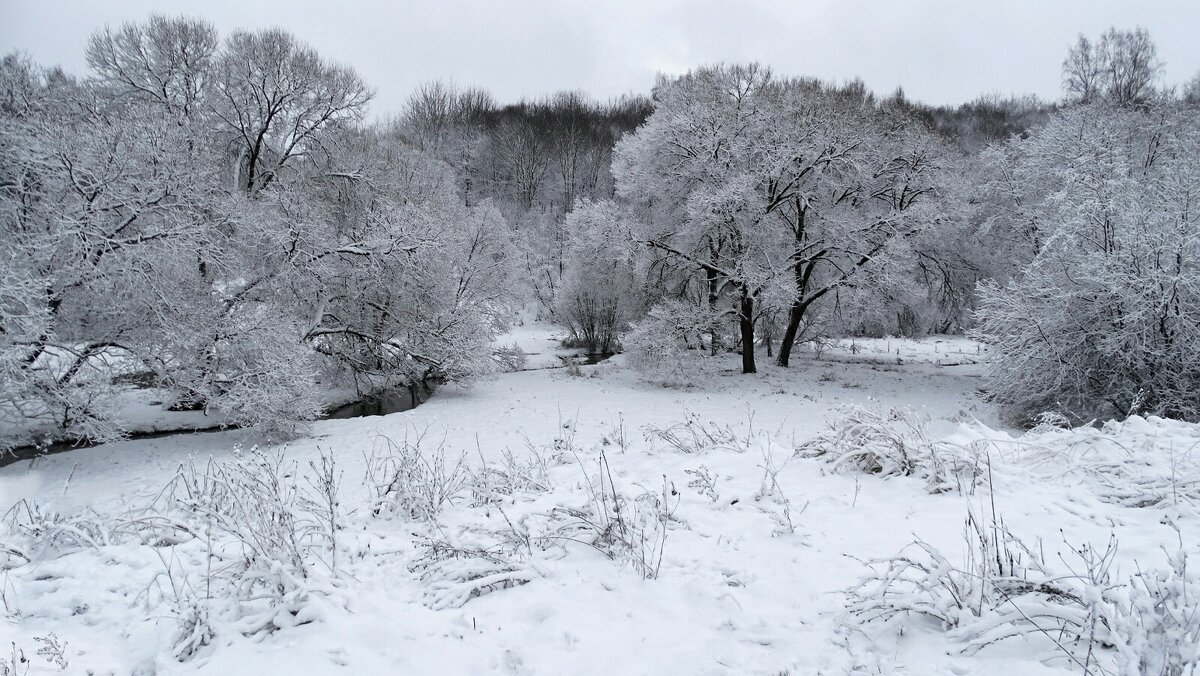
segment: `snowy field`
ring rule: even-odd
[[[527,371],[496,376],[469,389],[445,388],[416,410],[386,416],[317,422],[308,437],[277,446],[247,431],[231,431],[109,444],[0,468],[0,582],[5,616],[0,633],[30,660],[28,674],[67,673],[119,674],[562,673],[647,674],[1031,674],[1084,673],[1062,636],[1029,628],[1087,616],[1080,608],[1095,586],[1123,584],[1136,572],[1168,567],[1169,557],[1200,542],[1195,426],[1153,419],[1073,432],[1046,426],[1017,439],[980,398],[975,344],[959,340],[843,341],[748,378],[737,373],[736,355],[713,360],[696,388],[666,389],[643,383],[621,356],[572,373],[553,366],[554,338],[529,325],[508,338],[536,356]],[[1062,593],[1057,605],[1034,593],[1005,601],[971,589],[972,552],[1004,559],[1012,577]],[[1097,674],[1117,669],[1120,650],[1101,647],[1085,658]],[[322,473],[338,485],[330,500]],[[955,591],[930,583],[940,573]]]

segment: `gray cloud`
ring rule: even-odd
[[[1200,70],[1200,2],[1099,0],[978,2],[967,0],[839,0],[721,2],[714,0],[683,0],[592,2],[565,0],[398,2],[367,0],[340,3],[285,0],[252,2],[246,0],[89,2],[85,0],[3,0],[0,11],[0,50],[24,49],[39,61],[82,73],[85,39],[98,26],[143,18],[152,11],[204,16],[224,34],[238,27],[284,26],[319,49],[323,56],[353,65],[379,91],[373,109],[378,116],[399,110],[415,84],[440,77],[488,88],[503,102],[565,89],[581,89],[601,99],[632,91],[648,92],[657,71],[676,73],[706,62],[760,60],[781,73],[841,80],[860,75],[875,91],[887,92],[902,84],[910,97],[934,103],[958,103],[988,92],[1034,93],[1050,99],[1059,95],[1059,68],[1068,46],[1080,32],[1095,36],[1110,25],[1126,28],[1141,25],[1149,29],[1166,64],[1165,82],[1180,82]]]

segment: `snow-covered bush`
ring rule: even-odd
[[[843,407],[827,429],[799,446],[796,451],[800,456],[821,458],[836,469],[858,471],[888,476],[916,476],[925,480],[930,493],[970,490],[980,475],[979,453],[973,447],[931,439],[925,428],[925,421],[912,411],[892,409],[885,414],[855,405]]]
[[[1080,105],[1058,113],[1042,128],[989,154],[995,176],[988,189],[1004,197],[989,225],[992,235],[1023,242],[1025,265],[1011,281],[981,285],[977,335],[991,346],[989,394],[1027,414],[1058,409],[1080,419],[1146,414],[1200,421],[1200,315],[1188,310],[1200,304],[1200,212],[1190,206],[1200,185],[1200,116],[1169,101],[1142,106]]]
[[[625,339],[625,351],[629,355],[630,363],[652,381],[667,385],[686,385],[698,369],[698,363],[703,356],[704,337],[709,334],[713,323],[712,315],[699,304],[676,300],[665,300],[652,307],[645,318],[635,323]]]

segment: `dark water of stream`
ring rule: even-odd
[[[428,381],[408,388],[393,388],[367,396],[358,401],[352,402],[331,409],[320,419],[346,419],[369,416],[376,416],[407,411],[415,408],[428,399],[436,389],[436,383]]]

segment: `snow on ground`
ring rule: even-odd
[[[1049,430],[1015,443],[977,392],[979,367],[962,363],[972,345],[928,340],[900,342],[874,349],[878,363],[855,363],[861,352],[831,345],[818,360],[806,351],[786,370],[765,363],[756,377],[736,373],[736,357],[714,359],[692,389],[666,389],[643,383],[620,357],[581,369],[581,378],[555,368],[504,374],[467,388],[445,387],[419,409],[387,416],[317,422],[309,436],[277,447],[301,474],[323,452],[332,454],[341,475],[338,576],[328,575],[328,561],[307,563],[311,576],[282,605],[297,612],[268,612],[274,631],[260,631],[263,601],[250,601],[241,612],[227,603],[212,602],[210,643],[182,662],[170,656],[181,625],[175,598],[196,598],[207,560],[203,537],[142,543],[146,530],[113,529],[86,547],[59,530],[55,546],[13,526],[21,519],[10,512],[8,541],[31,560],[0,549],[3,646],[13,640],[31,656],[49,631],[66,642],[71,673],[122,674],[556,673],[657,674],[825,673],[1004,674],[1074,673],[1046,640],[1016,639],[973,653],[927,624],[863,623],[846,612],[846,591],[868,571],[859,561],[891,556],[919,537],[957,560],[963,557],[964,518],[996,508],[1012,531],[1053,557],[1083,543],[1102,545],[1116,534],[1120,567],[1160,565],[1179,536],[1192,547],[1200,540],[1195,511],[1187,495],[1137,507],[1113,498],[1100,479],[1122,444],[1054,441],[1072,433]],[[101,445],[0,468],[0,509],[23,500],[73,528],[100,521],[135,524],[185,463],[229,462],[271,442],[244,430]],[[930,437],[989,443],[990,483],[935,495],[916,477],[884,477],[841,470],[823,458],[795,456],[793,450],[825,429],[840,407],[853,404],[880,411],[906,406],[927,419]],[[455,494],[431,523],[385,507],[377,517],[364,475],[383,438],[420,443],[427,461],[441,448],[452,466],[459,457],[478,474],[485,461],[496,471]],[[1129,422],[1147,455],[1166,447],[1181,458],[1200,436],[1192,425],[1153,420]],[[513,339],[528,352],[553,353],[554,339],[535,325],[514,330]],[[1088,471],[1071,471],[1089,448],[1100,448]],[[631,536],[622,548],[612,520],[617,513]],[[36,656],[30,675],[58,671]],[[615,492],[622,500],[617,511],[607,497]],[[679,450],[700,437],[702,449]]]
[[[982,360],[985,349],[981,343],[961,336],[934,336],[920,339],[897,337],[869,338],[860,337],[829,340],[822,343],[820,352],[824,358],[836,361],[857,361],[883,363],[921,362],[947,366],[977,364]]]
[[[518,347],[526,356],[525,370],[531,370],[560,367],[564,365],[564,360],[578,355],[581,350],[574,348],[565,348],[562,343],[568,334],[565,329],[535,318],[532,310],[526,309],[521,312],[521,321],[495,339],[495,344],[504,347]]]

